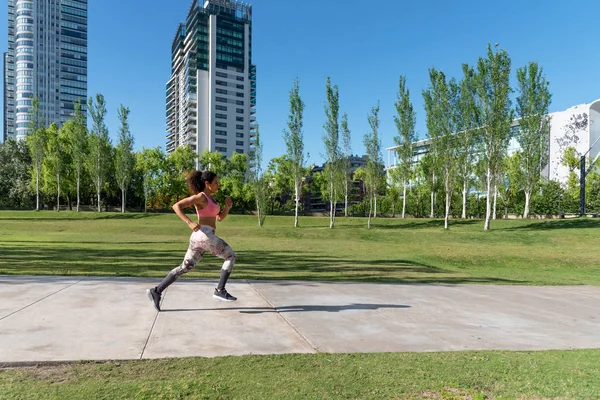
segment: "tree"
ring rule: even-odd
[[[462,211],[461,218],[467,218],[466,205],[470,187],[471,177],[473,171],[475,150],[479,137],[477,121],[478,119],[475,101],[475,70],[467,64],[463,64],[462,68],[463,72],[463,77],[459,84],[460,88],[457,104],[457,124],[456,122],[457,138],[457,158],[458,172],[462,182]]]
[[[295,214],[294,227],[298,227],[298,213],[300,201],[302,182],[304,175],[304,165],[305,161],[303,137],[302,126],[303,128],[303,116],[304,104],[301,99],[299,93],[299,83],[297,78],[289,94],[290,110],[287,123],[288,127],[287,130],[284,130],[284,139],[286,144],[288,157],[291,162],[292,176],[294,183],[295,209]]]
[[[400,76],[398,98],[395,104],[397,114],[394,118],[397,129],[399,135],[393,138],[398,149],[398,153],[400,161],[398,171],[392,175],[402,181],[403,193],[402,218],[405,218],[406,206],[407,187],[412,176],[413,170],[413,154],[412,145],[416,140],[415,130],[416,118],[416,113],[410,100],[410,92],[406,85],[406,80],[405,76]],[[394,215],[395,213],[395,202],[394,204]]]
[[[266,198],[267,193],[266,192],[265,181],[262,170],[262,165],[263,145],[260,138],[259,125],[256,123],[256,129],[254,147],[252,152],[250,152],[251,160],[251,181],[253,186],[256,204],[256,208],[259,228],[263,226],[265,220]]]
[[[343,168],[345,173],[344,190],[344,214],[346,218],[348,214],[348,207],[349,187],[351,183],[351,168],[350,157],[352,157],[351,136],[351,132],[348,127],[348,117],[347,113],[344,113],[341,120],[341,124],[343,145]]]
[[[509,205],[516,199],[518,195],[524,188],[526,177],[522,168],[523,163],[521,159],[523,156],[523,151],[519,151],[508,157],[503,160],[503,173],[498,183],[498,190],[504,206],[504,217],[508,219],[508,213]]]
[[[121,123],[119,131],[119,140],[116,149],[115,160],[115,171],[117,183],[121,191],[121,212],[124,213],[126,204],[126,193],[132,177],[135,161],[133,150],[133,145],[134,139],[130,132],[129,128],[128,117],[130,110],[122,105],[121,104],[117,114]]]
[[[202,170],[209,170],[213,172],[219,176],[223,176],[226,172],[227,166],[223,154],[217,151],[211,152],[206,150],[200,154],[198,161],[199,169]]]
[[[327,102],[325,106],[325,112],[327,120],[324,126],[326,132],[323,136],[323,141],[325,145],[326,155],[326,176],[328,187],[328,195],[330,202],[330,228],[334,228],[337,196],[335,188],[339,173],[337,172],[342,166],[340,162],[339,129],[339,92],[337,84],[332,87],[329,76],[326,83],[326,90]]]
[[[437,161],[440,167],[444,184],[445,196],[445,229],[448,229],[448,225],[452,195],[454,188],[454,182],[456,175],[457,163],[456,144],[457,140],[454,134],[456,130],[456,101],[458,94],[458,86],[454,79],[447,83],[444,73],[433,68],[430,71],[430,86],[423,94],[427,116],[427,123],[428,133],[431,139],[431,146],[436,149]]]
[[[144,213],[147,213],[147,205],[149,202],[153,202],[153,189],[155,193],[159,183],[162,164],[163,166],[165,155],[159,147],[149,149],[143,148],[141,152],[136,153],[136,161],[135,168],[138,174],[142,175],[142,181],[143,191],[142,196],[144,200]]]
[[[369,230],[371,227],[371,218],[373,211],[373,207],[379,183],[380,184],[382,159],[381,152],[381,141],[379,137],[379,125],[380,123],[378,115],[380,107],[378,100],[377,106],[371,108],[371,112],[368,116],[368,122],[372,131],[364,135],[363,141],[368,157],[367,164],[365,170],[365,184],[369,203],[368,226]]]
[[[62,129],[67,137],[67,141],[71,158],[72,164],[75,170],[77,206],[76,204],[76,210],[80,211],[80,190],[83,170],[87,152],[88,136],[84,113],[83,115],[80,99],[74,103],[75,109],[74,118],[68,121],[64,124]]]
[[[188,190],[186,179],[186,173],[194,168],[196,154],[189,145],[175,147],[174,151],[170,153],[164,158],[161,190],[162,198],[161,204],[166,207],[171,203],[187,196]]]
[[[29,130],[26,139],[27,145],[29,149],[32,161],[32,174],[35,178],[36,200],[36,210],[40,210],[40,178],[42,170],[42,167],[46,152],[46,132],[41,122],[41,118],[39,110],[39,99],[37,95],[35,95],[32,101],[32,107],[29,114],[29,121],[28,126]]]
[[[273,158],[269,163],[265,175],[265,179],[268,183],[268,186],[272,202],[272,213],[275,200],[279,199],[279,203],[280,207],[285,205],[286,201],[292,197],[291,189],[294,185],[292,162],[286,154],[282,156]]]
[[[550,125],[550,120],[547,114],[551,99],[551,95],[548,88],[549,84],[543,73],[543,69],[534,62],[530,62],[527,66],[517,69],[517,77],[519,93],[517,99],[516,116],[520,119],[517,139],[522,150],[520,158],[524,175],[525,206],[523,218],[527,218],[529,214],[530,202],[532,191],[538,186],[541,176],[542,169],[548,164]]]
[[[94,183],[97,196],[97,202],[98,212],[101,212],[101,194],[103,186],[110,169],[110,157],[112,148],[108,134],[108,130],[104,121],[106,114],[106,104],[103,94],[96,94],[96,104],[91,96],[87,106],[93,122],[91,133],[88,138],[88,145],[89,153],[85,163],[92,179]]]
[[[36,210],[40,210],[40,190],[42,169],[45,156],[46,156],[46,151],[47,133],[45,128],[40,128],[35,131],[31,132],[25,139],[29,150],[32,161],[32,174],[35,180],[36,204]]]
[[[66,170],[69,160],[67,136],[62,129],[59,129],[56,123],[52,123],[47,130],[48,136],[46,154],[44,162],[44,167],[46,174],[45,185],[50,192],[51,188],[56,191],[56,196],[57,202],[56,207],[58,212],[60,209],[61,182]]]
[[[510,136],[510,129],[513,118],[513,113],[509,96],[511,90],[509,82],[511,63],[508,53],[504,50],[497,50],[493,52],[491,47],[488,43],[487,58],[480,57],[477,64],[476,85],[479,124],[482,128],[482,140],[487,177],[486,186],[486,215],[484,230],[489,230],[492,213],[492,201],[499,169],[507,147]]]
[[[29,207],[32,203],[31,191],[29,187],[30,179],[31,157],[26,142],[9,139],[0,145],[0,176],[0,206],[5,207]]]

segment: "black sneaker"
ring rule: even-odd
[[[213,298],[223,301],[235,301],[238,299],[237,298],[231,295],[224,289],[221,290],[215,289],[213,296]]]
[[[147,293],[148,297],[153,303],[154,306],[156,310],[160,312],[160,308],[161,294],[156,291],[156,288],[150,288],[152,289],[147,289]]]

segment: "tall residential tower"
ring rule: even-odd
[[[206,150],[220,152],[229,158],[234,152],[248,154],[255,131],[256,81],[256,66],[252,64],[252,5],[230,0],[193,0],[186,23],[179,24],[172,46],[172,75],[166,86],[167,152],[173,152],[176,147],[189,144],[198,155]]]
[[[33,97],[39,97],[39,111],[42,123],[47,126],[54,121],[60,125],[72,117],[75,101],[80,100],[84,111],[87,97],[87,0],[8,0],[8,51],[4,55],[4,139],[11,138],[24,139],[27,134]]]

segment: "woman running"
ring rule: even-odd
[[[224,259],[218,284],[212,296],[216,299],[226,301],[234,301],[238,299],[226,291],[225,286],[235,263],[236,257],[231,247],[223,240],[215,235],[216,221],[222,221],[227,215],[232,206],[231,198],[225,198],[226,207],[221,211],[219,204],[213,198],[219,187],[218,177],[212,171],[194,171],[187,179],[188,187],[192,195],[174,204],[173,208],[176,213],[192,230],[189,246],[182,264],[170,271],[158,286],[147,290],[148,297],[153,303],[155,308],[160,311],[161,296],[164,290],[182,275],[193,269],[203,256],[205,252],[209,252],[218,257]],[[198,217],[198,223],[194,222],[188,218],[182,209],[195,206]]]

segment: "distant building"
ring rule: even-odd
[[[249,154],[255,133],[256,79],[256,66],[252,64],[252,6],[246,3],[228,0],[193,0],[186,22],[179,24],[172,46],[172,75],[166,85],[166,117],[167,121],[166,150],[172,153],[178,146],[189,145],[198,155],[207,150],[220,152],[229,158],[235,153]]]
[[[42,123],[47,126],[55,121],[59,126],[73,117],[75,102],[80,101],[85,116],[87,100],[87,0],[8,0],[8,50],[4,55],[4,139],[13,138],[20,140],[24,139],[28,133],[32,101],[36,95],[39,99],[39,111]]]
[[[567,183],[569,172],[568,167],[561,164],[564,151],[567,147],[575,147],[579,154],[584,154],[591,148],[589,155],[589,161],[596,160],[600,155],[600,99],[593,102],[574,106],[566,110],[549,114],[551,126],[548,148],[549,156],[549,163],[543,169],[542,174],[545,178],[555,180],[563,184]],[[413,143],[413,163],[418,163],[422,157],[429,153],[431,140],[427,139]],[[521,149],[516,137],[519,127],[519,120],[515,120],[511,129],[512,133],[508,148],[509,155]],[[397,153],[398,145],[386,149],[388,153],[386,170],[391,170],[397,167],[399,163],[399,158]]]

